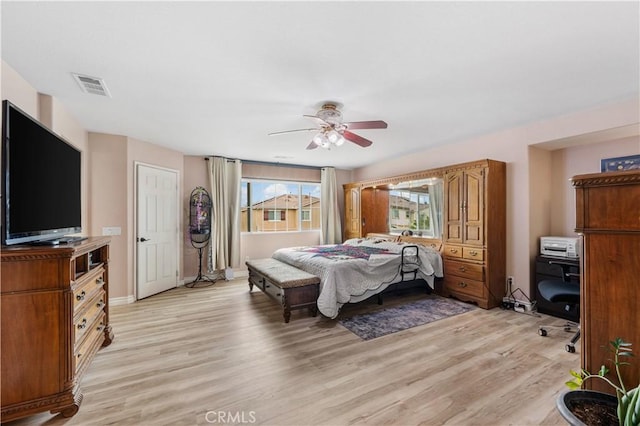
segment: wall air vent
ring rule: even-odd
[[[74,78],[85,93],[111,97],[108,89],[105,83],[102,79],[85,75],[72,73]]]

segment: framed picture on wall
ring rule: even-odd
[[[609,158],[601,160],[601,172],[619,171],[640,169],[640,154],[628,156]]]

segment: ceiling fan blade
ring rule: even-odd
[[[269,136],[296,132],[311,131],[316,131],[319,129],[315,128],[309,128],[305,129],[301,129],[282,131],[268,133]]]
[[[306,149],[309,150],[315,149],[319,146],[314,142],[312,141],[307,147]]]
[[[351,132],[347,130],[346,129],[343,133],[344,138],[349,141],[353,142],[362,147],[368,147],[368,146],[372,145],[372,141],[369,140]]]
[[[377,120],[375,121],[369,121],[347,122],[344,123],[348,129],[383,129],[387,128],[387,123],[381,120]]]
[[[320,126],[324,127],[329,126],[330,128],[331,124],[319,117],[314,115],[303,115],[303,117],[309,118],[313,120]]]

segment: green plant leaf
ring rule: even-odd
[[[624,424],[627,426],[637,426],[640,422],[640,392],[637,387],[628,392],[623,398],[629,399],[628,403],[626,406],[626,411]],[[622,418],[619,413],[619,419]]]
[[[599,376],[605,376],[609,371],[609,369],[603,364],[600,368],[599,372],[598,373]]]
[[[577,390],[581,388],[581,384],[579,384],[574,381],[569,381],[565,382],[565,384],[569,389],[573,390]]]
[[[583,375],[583,371],[579,372],[573,371],[575,370],[570,370],[571,377],[572,376],[576,378],[582,379]]]

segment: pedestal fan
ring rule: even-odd
[[[202,273],[202,262],[203,252],[208,245],[211,237],[212,207],[211,197],[204,187],[197,187],[191,192],[190,199],[190,210],[189,233],[190,239],[192,246],[198,250],[199,265],[197,277],[191,282],[184,285],[187,287],[194,287],[199,283],[209,283],[205,285],[211,285],[217,281]]]

